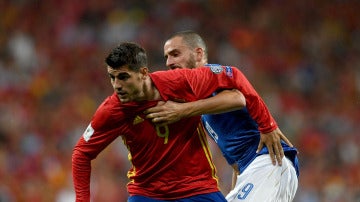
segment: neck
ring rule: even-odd
[[[160,100],[161,98],[160,94],[158,90],[153,83],[150,78],[149,76],[148,78],[145,82],[144,91],[145,99],[148,100]]]

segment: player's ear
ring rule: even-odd
[[[139,70],[139,71],[142,75],[143,78],[147,78],[145,77],[148,76],[149,72],[149,69],[146,67],[141,67]]]
[[[196,55],[196,61],[198,62],[202,60],[204,56],[204,50],[202,48],[198,47],[195,49]]]

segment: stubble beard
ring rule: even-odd
[[[186,64],[186,68],[192,69],[197,67],[196,64],[195,57],[192,53],[189,58],[189,59]]]

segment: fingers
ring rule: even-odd
[[[167,102],[161,101],[159,101],[156,106],[161,106],[165,104]]]
[[[152,122],[157,124],[158,126],[158,124],[165,125],[169,123],[169,120],[168,119],[164,114],[160,113],[151,113],[149,114],[148,114],[145,116],[147,119],[151,119]]]
[[[161,117],[153,117],[155,118],[150,117],[149,119],[151,119],[153,123],[159,123],[163,121],[163,118]],[[148,118],[147,116],[146,118]]]
[[[281,166],[282,164],[282,160],[284,156],[284,152],[281,143],[281,133],[272,132],[261,136],[264,141],[267,148],[273,165],[279,164],[277,165]]]
[[[285,135],[281,134],[280,138],[286,142],[286,144],[287,144],[291,147],[293,147],[293,144],[289,141]]]
[[[276,165],[276,160],[274,152],[274,147],[273,149],[272,145],[268,145],[270,146],[267,145],[267,146],[269,153],[271,160],[273,165]]]
[[[293,147],[293,145],[288,139],[281,131],[278,127],[277,132],[279,135],[280,139],[284,140],[285,143],[291,147]]]
[[[277,161],[279,166],[283,165],[282,164],[282,159],[284,156],[283,150],[281,144],[279,143],[275,143],[274,145],[274,149],[276,160]]]
[[[257,147],[256,153],[259,153],[262,149],[264,145],[264,143],[260,140],[259,144],[258,145],[258,149]]]
[[[162,109],[164,108],[160,107],[166,103],[163,101],[159,101],[156,106],[149,108],[144,111],[144,114],[148,114],[155,113],[162,111],[164,110]]]
[[[284,153],[280,144],[280,149],[279,146],[276,144],[270,144],[272,145],[267,145],[267,146],[271,160],[273,165],[276,165],[277,162],[280,167],[282,164],[282,158],[284,157]]]

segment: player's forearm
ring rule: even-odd
[[[90,186],[91,164],[91,160],[87,158],[84,154],[79,151],[75,149],[72,156],[72,166],[73,182],[76,195],[76,202],[89,202],[90,200]]]
[[[253,119],[257,122],[259,130],[262,133],[268,133],[273,131],[278,127],[276,121],[275,121],[267,107],[261,98],[256,94],[251,97],[246,98],[248,104],[247,107],[249,113]]]
[[[241,109],[246,106],[246,103],[245,98],[242,93],[241,93],[237,90],[225,90],[214,96],[209,98],[183,104],[184,106],[183,110],[184,116],[184,117],[188,117],[200,115],[205,114],[214,114],[227,112]]]

